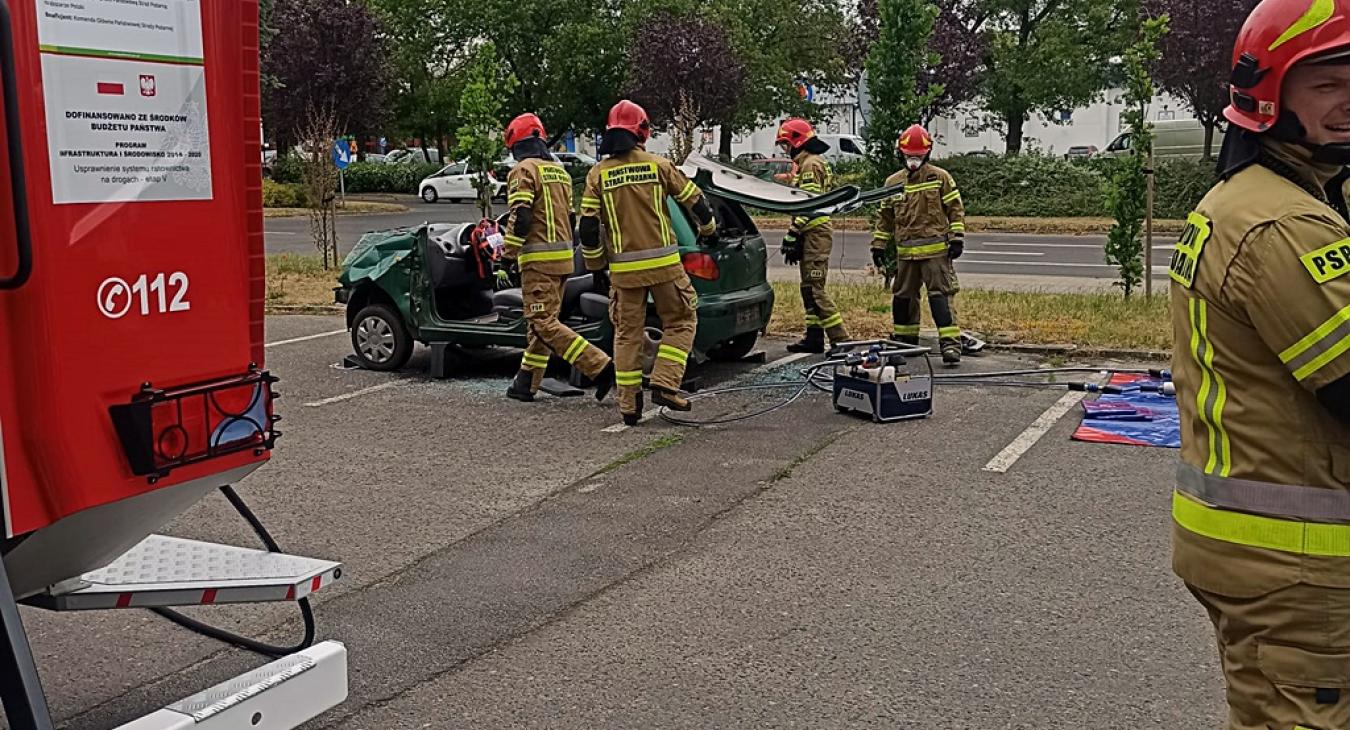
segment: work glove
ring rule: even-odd
[[[793,265],[800,263],[802,256],[803,243],[798,232],[789,230],[785,235],[780,250],[784,258],[786,264]]]
[[[596,271],[592,272],[593,280],[592,292],[608,297],[611,284],[609,273],[606,271]]]
[[[956,237],[949,242],[948,257],[953,260],[960,258],[964,250],[964,239],[960,237]]]
[[[507,264],[500,262],[494,264],[494,268],[495,285],[498,290],[511,288],[511,283],[510,272]]]

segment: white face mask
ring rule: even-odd
[[[909,170],[916,171],[925,163],[925,157],[916,157],[906,156],[906,165]]]

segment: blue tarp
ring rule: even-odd
[[[1082,424],[1073,436],[1075,440],[1104,443],[1173,448],[1180,448],[1180,418],[1175,397],[1155,392],[1132,390],[1141,386],[1159,388],[1161,381],[1146,377],[1131,375],[1117,375],[1111,379],[1111,385],[1128,389],[1125,394],[1103,394],[1096,400],[1083,402],[1084,416]]]

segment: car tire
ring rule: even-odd
[[[396,311],[388,304],[379,303],[369,305],[360,310],[354,319],[351,334],[352,346],[358,360],[365,369],[384,372],[400,370],[408,361],[413,351],[413,341]]]
[[[750,331],[736,336],[729,340],[723,341],[710,350],[708,355],[711,360],[718,362],[738,362],[750,354],[756,346],[759,335],[759,331]]]
[[[435,189],[428,185],[427,187],[423,188],[420,196],[424,203],[433,204],[438,201],[438,195]]]

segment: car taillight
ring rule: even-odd
[[[711,255],[701,252],[695,252],[684,255],[682,261],[686,272],[692,277],[711,281],[719,279],[720,273],[717,263]]]
[[[128,403],[110,408],[114,425],[134,474],[155,480],[166,475],[174,468],[250,449],[258,454],[271,449],[280,433],[273,428],[280,417],[273,414],[273,402],[276,396],[271,387],[277,379],[265,371],[253,370],[245,376],[164,391],[147,386]]]

